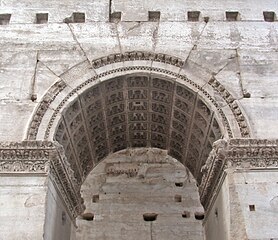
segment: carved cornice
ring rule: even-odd
[[[278,140],[254,139],[230,139],[229,144],[227,158],[230,167],[235,168],[278,168]]]
[[[5,142],[0,143],[0,174],[19,174],[22,176],[28,176],[36,174],[43,174],[50,177],[53,181],[73,218],[74,218],[83,211],[83,205],[80,193],[80,185],[75,178],[72,170],[61,148],[57,143],[46,141],[25,141],[21,142]]]
[[[69,211],[73,218],[75,218],[84,211],[83,199],[82,199],[80,191],[81,183],[76,180],[74,173],[69,164],[64,153],[63,147],[57,143],[55,143],[57,151],[58,156],[52,159],[50,166],[50,177],[55,183],[58,188]]]
[[[256,139],[230,139],[228,142],[222,139],[215,142],[212,150],[205,164],[202,168],[202,175],[203,173],[201,184],[199,188],[200,196],[202,204],[206,208],[208,207],[212,198],[212,195],[220,182],[220,178],[223,176],[224,170],[228,168],[233,169],[265,169],[278,168],[278,140]]]
[[[212,77],[209,82],[209,83],[221,96],[226,102],[230,108],[236,120],[241,131],[241,135],[246,138],[250,137],[250,132],[248,128],[248,125],[244,116],[240,108],[235,99],[227,89],[218,81],[213,77]]]
[[[0,173],[13,173],[36,174],[47,174],[49,171],[49,164],[52,154],[55,149],[53,143],[45,141],[25,141],[20,143],[16,142],[5,142],[0,143]]]

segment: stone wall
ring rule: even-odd
[[[277,170],[273,171],[252,170],[238,171],[229,171],[215,202],[212,208],[208,211],[204,225],[207,239],[269,239],[278,239],[277,226],[277,174]]]
[[[1,140],[21,140],[26,137],[27,128],[32,114],[48,88],[57,81],[63,79],[69,87],[74,87],[76,82],[83,82],[97,72],[92,66],[92,60],[114,53],[124,53],[128,51],[144,51],[156,53],[164,53],[180,58],[185,61],[185,65],[178,70],[193,81],[205,86],[213,76],[232,94],[244,112],[251,127],[253,136],[260,138],[275,138],[277,111],[277,52],[277,22],[266,22],[263,18],[263,11],[269,11],[278,12],[273,1],[266,2],[238,1],[220,2],[216,8],[212,2],[200,3],[196,1],[186,2],[173,1],[170,10],[164,3],[157,6],[147,3],[123,6],[121,1],[112,1],[112,11],[122,11],[123,20],[116,23],[109,22],[109,1],[89,3],[69,1],[37,2],[31,6],[29,1],[13,2],[1,1],[1,13],[12,13],[10,25],[0,25],[1,61],[0,75],[1,81],[0,103],[1,113],[1,126],[0,136]],[[141,15],[131,14],[132,11],[141,12],[137,9],[144,9],[142,19],[149,10],[161,11],[161,21],[156,22],[148,21],[135,22],[131,17]],[[86,23],[63,23],[63,19],[70,16],[74,11],[85,11],[86,5]],[[201,16],[213,15],[207,23],[200,18],[196,23],[186,19],[187,11],[195,9],[201,11]],[[49,24],[34,24],[35,12],[49,12]],[[228,21],[224,19],[225,11],[238,10],[241,14],[242,19],[237,21]],[[79,69],[80,63],[88,63],[83,69]],[[166,65],[152,64],[161,67]],[[14,125],[14,119],[19,120]]]
[[[204,212],[203,208],[200,203],[196,182],[187,169],[177,161],[167,155],[166,151],[155,149],[136,149],[134,150],[123,150],[108,157],[95,168],[86,179],[82,186],[81,192],[85,202],[86,208],[84,214],[77,219],[76,240],[89,239],[139,239],[166,239],[179,240],[185,238],[191,240],[204,240],[203,234],[202,219],[199,220],[195,218],[195,214],[199,214],[203,216]],[[154,221],[145,221],[142,216],[147,213],[156,213],[158,218]],[[89,213],[94,214],[93,220],[87,217]]]
[[[184,85],[191,84],[192,90],[206,99],[215,112],[222,125],[227,125],[225,138],[238,138],[245,137],[271,139],[277,138],[278,96],[277,18],[278,8],[275,0],[259,1],[248,0],[218,1],[185,1],[176,0],[163,2],[106,0],[96,1],[14,1],[0,0],[0,141],[21,141],[28,138],[35,140],[53,140],[59,122],[67,108],[87,89],[95,84],[119,76],[135,73],[143,73],[152,76],[157,74]],[[264,151],[259,145],[249,150],[234,150],[239,156],[231,156],[229,162],[236,168],[244,168],[246,172],[232,172],[225,181],[213,206],[209,206],[209,214],[205,223],[207,236],[215,240],[218,236],[222,239],[228,238],[275,239],[277,226],[277,195],[276,191],[277,150],[271,142],[269,151],[267,140],[263,145]],[[34,191],[46,194],[44,182],[32,177],[20,178],[8,176],[4,170],[1,175],[0,221],[5,221],[2,232],[4,240],[9,239],[9,228],[19,220],[18,231],[13,237],[23,236],[27,239],[40,239],[43,231],[42,221],[45,210],[40,203],[42,199],[33,195]],[[78,193],[65,180],[62,184],[70,193],[60,199],[51,186],[53,195],[48,195],[49,207],[59,205],[59,211],[53,210],[55,220],[44,226],[51,236],[58,234],[60,239],[69,237],[69,232],[75,232],[69,221],[63,225],[63,220],[69,218],[63,208],[60,200],[65,201],[72,197],[72,205],[67,206],[76,216],[75,205],[81,210]],[[5,155],[1,161],[1,172],[7,165],[10,171],[17,171],[19,166],[17,156],[13,160],[15,165],[10,165],[10,155]],[[141,223],[147,237],[150,232],[149,225]],[[67,176],[75,180],[63,165],[63,177]],[[56,226],[66,229],[64,233],[57,233]],[[99,193],[100,201],[110,199]],[[29,231],[30,223],[34,223],[35,230]],[[246,170],[251,168],[261,169],[256,172]],[[240,152],[246,152],[247,156],[241,156]],[[18,196],[11,200],[12,193]],[[34,196],[38,205],[33,205]],[[251,141],[245,144],[251,148]],[[240,161],[244,162],[247,166],[242,166]],[[13,208],[19,216],[13,214]],[[250,153],[254,158],[248,159]],[[170,196],[173,189],[169,188]]]
[[[0,224],[1,228],[0,239],[3,240],[32,239],[42,239],[44,232],[44,226],[46,210],[46,199],[47,185],[45,177],[30,177],[6,176],[1,176],[0,187]]]

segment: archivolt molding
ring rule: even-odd
[[[120,53],[116,54],[112,54],[105,57],[99,58],[92,61],[92,64],[95,69],[97,69],[106,65],[112,64],[114,63],[126,61],[145,60],[151,61],[160,62],[172,65],[178,67],[182,67],[185,63],[186,62],[181,59],[176,57],[161,53],[157,53],[138,51],[135,51],[131,52],[127,52],[123,54]]]
[[[15,174],[18,176],[42,175],[49,176],[60,193],[63,200],[70,214],[74,218],[82,212],[84,208],[80,192],[80,185],[75,178],[72,170],[66,159],[62,148],[58,143],[47,141],[25,141],[21,142],[0,142],[0,174]]]
[[[218,111],[224,122],[227,131],[230,138],[232,138],[233,134],[226,116],[221,108],[214,98],[205,89],[189,79],[185,76],[166,69],[150,67],[151,66],[132,66],[128,67],[123,67],[102,72],[84,82],[77,87],[65,97],[56,109],[48,124],[45,135],[45,139],[48,139],[50,129],[58,113],[70,97],[91,83],[108,76],[117,73],[123,73],[130,71],[146,71],[163,74],[182,80],[186,85],[194,87],[210,100]],[[181,59],[164,54],[160,54],[147,52],[128,52],[123,54],[115,54],[95,60],[92,63],[95,69],[101,68],[114,63],[121,62],[128,62],[144,60],[160,62],[180,68],[186,63]],[[52,86],[39,104],[31,120],[27,134],[27,139],[31,140],[35,140],[43,117],[51,104],[62,90],[66,87],[66,83],[62,80],[61,80]],[[240,130],[242,137],[250,137],[250,131],[246,120],[240,108],[234,98],[222,84],[212,77],[209,83],[213,88],[226,102],[234,116]]]

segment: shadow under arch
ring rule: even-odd
[[[179,59],[163,54],[134,52],[124,54],[112,55],[92,62],[93,69],[85,71],[92,71],[92,76],[84,79],[85,72],[79,77],[73,74],[88,63],[83,63],[73,68],[72,78],[76,77],[74,85],[65,78],[55,83],[42,98],[31,120],[26,137],[29,140],[56,140],[63,146],[67,160],[70,164],[79,185],[83,182],[87,175],[98,162],[109,154],[126,148],[139,147],[154,147],[167,150],[169,154],[187,166],[200,185],[203,175],[201,170],[206,162],[214,142],[221,138],[250,137],[250,132],[245,117],[233,96],[213,77],[207,82],[197,83],[189,79],[180,69],[185,63]]]

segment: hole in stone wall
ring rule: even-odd
[[[74,12],[71,17],[65,18],[64,21],[66,23],[84,23],[85,21],[85,13],[79,12]]]
[[[181,182],[177,182],[176,181],[175,186],[179,187],[183,187],[183,183]]]
[[[95,203],[99,202],[99,195],[93,195],[92,200],[93,203]]]
[[[92,213],[83,213],[81,216],[83,217],[81,218],[87,221],[93,221],[94,217],[94,214]]]
[[[177,202],[182,202],[182,196],[180,195],[175,195],[174,199],[176,203]]]
[[[73,20],[73,23],[84,23],[85,21],[85,13],[78,12],[74,12],[72,16]]]
[[[218,209],[216,208],[214,212],[215,216],[218,217]]]
[[[62,215],[62,225],[65,225],[66,223],[66,219],[67,221],[66,216],[66,214],[63,210]]]
[[[200,11],[188,11],[187,13],[188,21],[199,21],[200,13]]]
[[[244,92],[243,95],[244,98],[250,98],[251,96],[252,95],[248,92]]]
[[[265,11],[263,12],[264,20],[267,22],[274,22],[275,20],[275,12],[271,11]]]
[[[209,22],[209,17],[204,17],[204,22],[207,23]]]
[[[157,218],[158,214],[154,213],[144,213],[143,215],[143,219],[146,221],[155,221]]]
[[[236,21],[240,19],[238,19],[239,17],[239,12],[235,11],[227,11],[226,14],[226,20],[229,21]]]
[[[185,218],[190,218],[190,212],[189,211],[185,211],[182,213],[182,217]]]
[[[0,14],[0,25],[5,25],[9,24],[11,16],[11,14]]]
[[[148,20],[154,22],[161,20],[160,19],[160,11],[149,11],[148,14]]]
[[[121,12],[114,12],[110,14],[109,21],[115,23],[117,23],[121,21],[121,14],[122,16]]]
[[[251,211],[255,211],[255,205],[249,205],[249,210]]]
[[[36,16],[36,23],[39,24],[43,24],[48,23],[48,13],[37,13]]]
[[[204,213],[202,212],[195,212],[195,219],[198,220],[203,220],[204,218]]]

